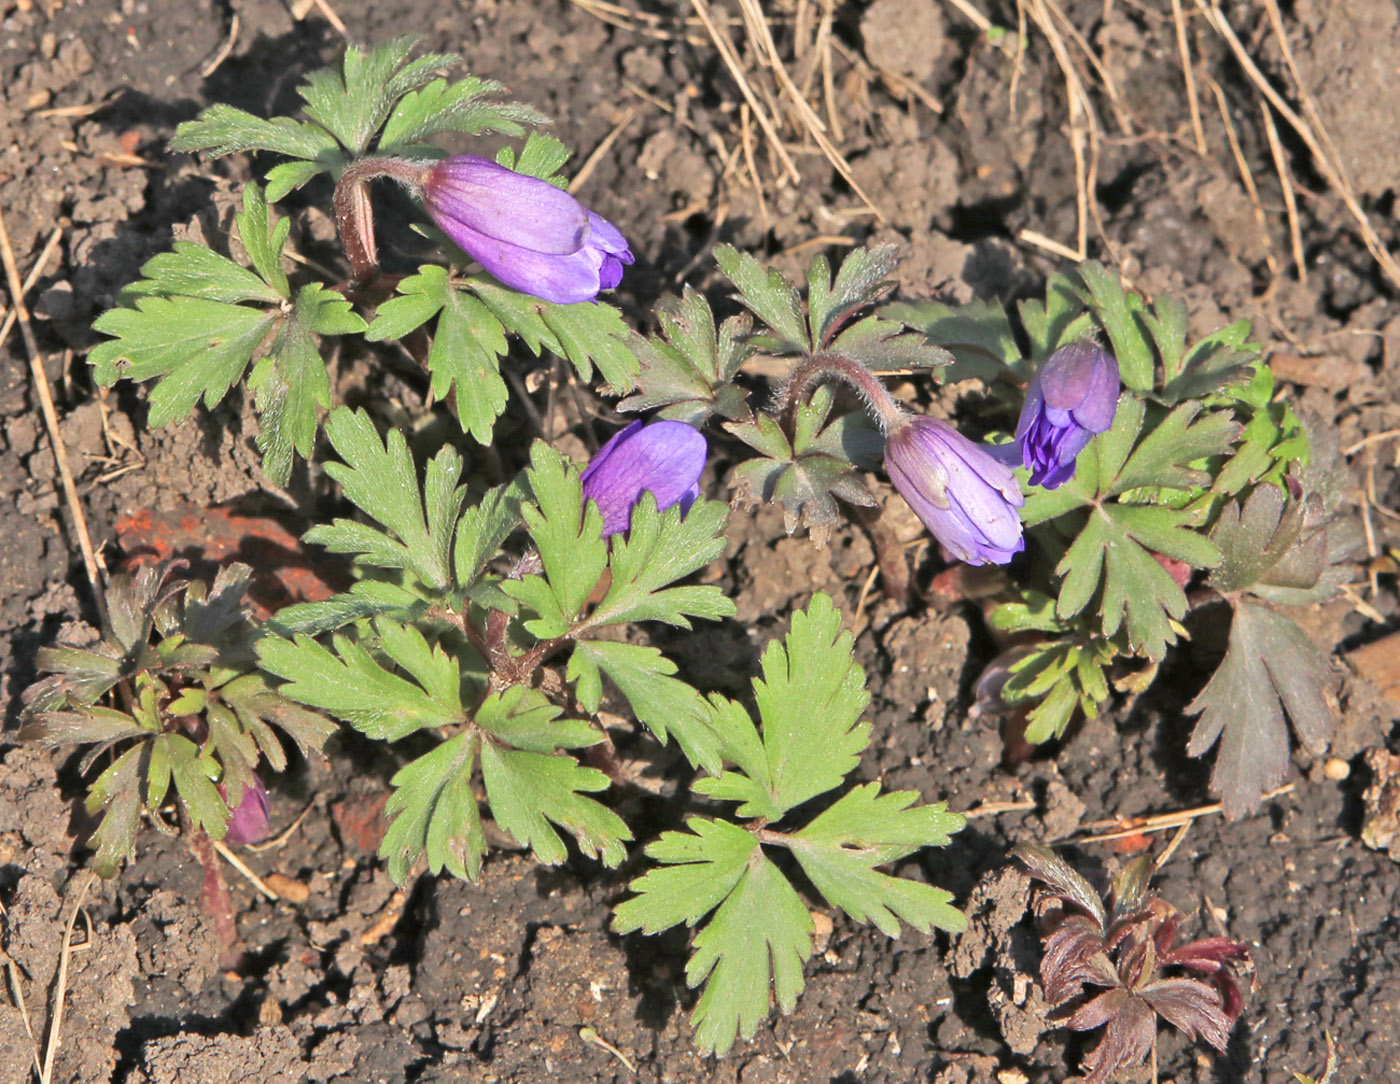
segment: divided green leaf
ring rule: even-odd
[[[859,785],[800,828],[788,833],[767,827],[807,800],[840,786],[869,740],[869,726],[857,721],[868,702],[863,673],[851,657],[851,634],[840,632],[840,616],[827,596],[817,593],[807,611],[795,612],[788,637],[764,650],[762,679],[754,682],[762,731],[742,705],[718,696],[710,698],[711,721],[724,759],[735,766],[699,780],[693,790],[739,804],[737,817],[758,819],[747,828],[699,815],[688,818],[685,831],[667,831],[645,851],[659,865],[630,884],[635,895],[615,908],[614,929],[655,933],[679,924],[700,927],[686,971],[688,984],[705,987],[692,1015],[700,1048],[723,1054],[740,1035],[751,1037],[775,998],[782,1012],[791,1012],[803,985],[802,966],[812,953],[813,919],[797,890],[762,850],[765,845],[787,847],[827,902],[895,937],[901,919],[919,929],[963,929],[965,921],[942,889],[893,876],[878,869],[926,846],[944,845],[964,820],[941,805],[915,808],[916,793],[881,794],[878,783]]]
[[[736,466],[730,482],[739,500],[749,505],[778,502],[783,505],[785,526],[790,533],[803,525],[818,539],[823,541],[839,516],[838,498],[856,506],[872,507],[875,502],[856,469],[876,465],[884,442],[862,411],[846,415],[826,424],[835,398],[828,387],[821,387],[794,412],[795,430],[791,440],[770,413],[758,413],[750,421],[725,423],[725,429],[761,454]]]
[[[1337,724],[1326,660],[1301,628],[1267,604],[1241,598],[1234,603],[1227,654],[1207,685],[1185,710],[1200,716],[1186,749],[1190,756],[1201,756],[1219,742],[1211,789],[1220,795],[1226,817],[1233,819],[1258,810],[1263,794],[1283,781],[1289,762],[1288,722],[1303,746],[1315,755],[1321,755]]]
[[[382,525],[382,529],[354,520],[339,518],[330,524],[317,526],[307,533],[304,540],[326,546],[332,552],[358,554],[357,561],[388,569],[403,569],[411,572],[428,591],[443,592],[454,586],[453,537],[467,490],[458,484],[462,469],[462,458],[447,445],[429,462],[420,486],[416,465],[401,431],[392,428],[383,440],[366,412],[342,407],[329,414],[326,425],[327,436],[343,463],[327,462],[325,472],[341,484],[349,500]]]
[[[698,426],[714,413],[733,422],[752,417],[743,389],[733,383],[734,376],[757,348],[746,339],[753,323],[747,315],[731,316],[716,328],[715,318],[705,297],[687,285],[680,300],[664,304],[656,310],[662,336],[638,342],[639,373],[636,382],[639,390],[617,406],[621,412],[659,409],[660,417],[683,421]]]

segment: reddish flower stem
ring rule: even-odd
[[[360,159],[347,166],[337,181],[333,199],[337,226],[352,272],[352,285],[361,289],[371,285],[380,275],[373,226],[373,217],[367,182],[377,177],[389,177],[414,190],[419,186],[424,170],[424,165],[404,159],[370,157]]]

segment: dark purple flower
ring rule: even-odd
[[[684,511],[699,494],[698,480],[705,466],[707,447],[704,437],[689,424],[675,421],[656,421],[646,425],[638,419],[617,433],[603,445],[582,473],[583,496],[597,503],[604,520],[603,537],[629,529],[633,508],[644,492],[653,492],[660,511],[680,502]]]
[[[1117,360],[1092,341],[1084,340],[1056,349],[1031,380],[1015,433],[1025,466],[1031,471],[1030,483],[1053,490],[1074,475],[1076,458],[1094,436],[1111,428],[1121,387]]]
[[[508,169],[477,155],[458,155],[441,160],[424,173],[420,191],[426,209],[438,226],[458,245],[505,285],[548,301],[563,304],[594,300],[600,289],[612,289],[620,283],[624,267],[634,259],[622,234],[610,223],[585,208],[568,193],[544,181]]]
[[[268,835],[270,828],[270,807],[268,794],[259,776],[255,772],[251,780],[244,788],[238,808],[232,809],[223,841],[232,847],[258,843]],[[219,784],[220,793],[227,799],[223,785]]]
[[[1024,548],[1022,524],[1017,510],[1025,503],[1012,470],[983,447],[967,439],[942,420],[926,417],[903,419],[891,429],[885,449],[886,470],[895,486],[930,532],[956,558],[970,564],[1004,564]]]

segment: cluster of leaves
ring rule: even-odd
[[[1173,906],[1147,890],[1152,870],[1149,855],[1133,860],[1115,877],[1105,900],[1070,865],[1043,845],[1023,844],[1013,853],[1045,887],[1039,902],[1044,942],[1040,976],[1046,997],[1065,1027],[1079,1032],[1105,1028],[1102,1038],[1084,1060],[1085,1084],[1101,1084],[1120,1069],[1141,1065],[1156,1042],[1159,1016],[1194,1039],[1201,1038],[1222,1053],[1244,1004],[1239,980],[1253,977],[1253,965],[1245,943],[1218,936],[1175,945],[1181,916]],[[1175,967],[1207,979],[1164,972]]]
[[[255,395],[264,472],[278,486],[288,481],[295,456],[310,457],[322,412],[333,404],[324,355],[339,336],[361,335],[370,342],[408,340],[421,356],[433,398],[452,398],[463,431],[485,445],[508,397],[498,366],[515,338],[537,356],[545,349],[571,363],[586,382],[596,370],[616,394],[630,389],[637,370],[636,336],[607,304],[557,305],[517,293],[482,275],[459,274],[470,259],[444,238],[437,238],[449,255],[448,265],[426,264],[398,282],[398,295],[381,306],[368,324],[342,292],[344,283],[320,280],[302,267],[289,279],[285,256],[292,220],[275,220],[267,207],[323,171],[337,178],[347,164],[369,153],[431,160],[444,153],[423,141],[442,132],[525,134],[523,126],[544,119],[523,105],[494,101],[500,84],[471,77],[449,82],[443,76],[460,58],[437,54],[406,61],[414,40],[404,37],[366,53],[351,45],[340,64],[313,72],[300,89],[307,119],[262,119],[228,105],[213,105],[178,128],[171,149],[220,155],[259,150],[292,159],[268,170],[265,190],[250,183],[235,222],[247,266],[201,245],[183,241],[151,260],[93,327],[110,337],[88,357],[99,385],[160,378],[151,392],[149,422],[157,427],[181,419],[200,402],[215,407],[253,366],[247,385]],[[506,147],[496,158],[509,168],[559,184],[568,152],[557,140],[532,132],[518,154]],[[432,320],[432,337],[420,330]]]
[[[838,499],[861,507],[874,503],[857,471],[877,467],[884,441],[862,409],[831,418],[834,398],[827,388],[808,399],[804,394],[776,412],[752,412],[734,380],[742,364],[758,351],[790,360],[793,373],[822,355],[839,355],[876,373],[915,368],[934,372],[949,360],[948,354],[899,322],[867,311],[891,289],[897,249],[890,244],[851,251],[841,264],[833,283],[830,264],[822,254],[813,259],[806,276],[806,305],[798,288],[730,245],[717,247],[714,258],[735,289],[734,297],[751,315],[732,316],[718,325],[706,300],[692,291],[660,314],[662,337],[641,345],[637,392],[619,405],[623,410],[660,409],[663,415],[698,423],[715,414],[724,419],[724,428],[758,454],[738,465],[730,482],[745,503],[781,503],[788,532],[805,527],[821,540],[839,519]]]
[[[630,883],[634,896],[617,906],[613,928],[622,933],[701,925],[685,972],[689,985],[705,987],[692,1016],[701,1048],[723,1054],[740,1034],[748,1038],[769,1012],[770,992],[783,1012],[791,1012],[803,984],[802,967],[812,952],[813,921],[789,875],[769,854],[784,849],[827,903],[856,921],[872,923],[890,937],[898,936],[901,921],[927,933],[933,927],[960,932],[967,923],[945,890],[880,870],[926,847],[944,845],[965,820],[941,803],[920,806],[915,791],[884,792],[875,782],[855,785],[814,815],[807,804],[842,787],[870,740],[870,725],[859,721],[869,699],[862,670],[852,659],[852,634],[840,631],[840,615],[826,595],[818,593],[807,610],[795,613],[786,640],[770,642],[762,657],[762,678],[753,680],[759,725],[743,705],[714,694],[707,705],[725,767],[699,777],[691,789],[716,801],[738,803],[730,817],[690,815],[684,831],[668,831],[645,849],[657,867]]]
[[[693,789],[715,800],[739,802],[739,820],[692,816],[687,831],[666,833],[646,850],[660,867],[632,882],[636,897],[618,907],[616,929],[653,931],[710,917],[697,937],[688,977],[707,986],[695,1013],[699,1044],[723,1052],[767,1015],[771,984],[783,1009],[791,1010],[812,945],[810,915],[788,877],[765,854],[765,848],[785,848],[828,903],[895,936],[900,919],[922,930],[962,928],[947,892],[878,869],[946,839],[964,823],[942,805],[915,806],[917,795],[861,784],[791,828],[780,827],[792,811],[841,787],[869,740],[870,727],[858,721],[869,699],[839,614],[825,595],[795,617],[787,641],[769,645],[755,689],[761,728],[741,704],[692,689],[658,648],[611,639],[608,628],[652,620],[688,629],[691,619],[730,616],[734,606],[715,586],[678,583],[722,553],[727,508],[708,500],[659,512],[649,494],[634,510],[630,530],[605,541],[597,507],[584,501],[578,470],[541,441],[521,477],[473,498],[461,482],[461,457],[444,448],[419,472],[400,433],[380,437],[367,415],[340,408],[327,419],[327,435],[341,461],[326,467],[369,521],[344,519],[311,530],[308,540],[354,557],[365,578],[341,596],[284,609],[256,647],[261,668],[282,681],[280,695],[335,717],[373,739],[403,743],[412,756],[393,777],[381,854],[400,881],[418,864],[475,880],[488,847],[482,813],[544,864],[564,860],[568,835],[582,852],[614,867],[624,859],[631,830],[598,796],[610,783],[600,770],[580,763],[575,752],[609,740],[594,719],[608,683],[659,741],[673,740],[702,776]],[[504,547],[519,528],[525,537],[524,556],[510,556]]]
[[[1290,557],[1281,573],[1296,590],[1252,595],[1271,604],[1327,598],[1346,577],[1333,567],[1342,546],[1306,508],[1319,506],[1319,496],[1308,488],[1309,434],[1286,403],[1274,399],[1272,378],[1243,320],[1187,345],[1185,306],[1170,297],[1145,300],[1096,263],[1050,279],[1044,300],[1023,301],[1017,315],[1030,350],[1023,351],[1005,311],[981,302],[955,309],[938,303],[895,304],[883,311],[924,331],[953,354],[948,379],[979,378],[1013,411],[1019,406],[1010,393],[1059,347],[1086,337],[1101,337],[1118,361],[1123,387],[1113,425],[1080,453],[1074,478],[1053,491],[1029,486],[1023,514],[1031,556],[1009,602],[993,618],[998,627],[1039,638],[1019,661],[1002,694],[1006,703],[1031,705],[1027,738],[1037,742],[1062,735],[1078,709],[1091,717],[1111,694],[1111,671],[1130,660],[1148,668],[1128,675],[1134,688],[1143,687],[1171,646],[1187,633],[1183,620],[1201,598],[1192,586],[1209,585],[1211,599],[1244,591],[1239,576],[1270,575],[1265,568],[1230,573],[1249,549],[1268,541],[1260,522],[1287,523],[1271,551],[1278,562],[1305,520],[1315,525],[1309,558]],[[1285,689],[1259,661],[1247,666],[1234,651],[1195,710],[1230,703],[1229,713],[1210,712],[1189,746],[1195,756],[1207,751],[1232,717],[1213,782],[1231,816],[1256,808],[1263,792],[1281,777],[1288,750],[1285,710],[1304,744],[1313,749],[1329,737],[1335,721],[1326,703],[1324,666],[1316,659]],[[1250,604],[1238,631],[1238,645],[1259,644],[1262,626],[1294,625],[1265,605]],[[1250,506],[1248,538],[1234,527]],[[1292,639],[1291,661],[1303,650],[1299,632]]]
[[[222,839],[231,810],[238,807],[261,759],[277,772],[286,766],[286,753],[273,727],[290,737],[306,754],[319,749],[335,727],[277,693],[253,665],[253,643],[258,633],[243,600],[250,569],[237,563],[222,569],[211,586],[177,579],[169,563],[144,566],[132,576],[115,576],[106,594],[107,615],[99,642],[87,647],[60,645],[39,651],[38,666],[48,675],[25,691],[25,721],[17,738],[47,745],[91,744],[81,771],[105,765],[88,792],[87,813],[102,818],[91,839],[96,872],[109,878],[132,851],[143,812],[159,827],[166,825],[160,813],[172,797],[190,826]]]
[[[469,500],[459,454],[445,447],[427,464],[420,484],[414,459],[398,430],[382,439],[366,414],[339,408],[327,419],[327,435],[341,462],[326,465],[348,498],[374,522],[344,519],[312,529],[306,540],[352,555],[365,576],[348,593],[284,609],[256,650],[263,670],[285,680],[280,694],[341,720],[373,739],[396,742],[421,734],[439,739],[397,773],[387,811],[392,820],[381,852],[400,881],[422,856],[430,869],[475,879],[486,850],[476,780],[479,771],[486,805],[497,824],[546,864],[566,857],[558,827],[609,866],[621,862],[630,833],[617,815],[589,795],[608,787],[604,773],[580,764],[572,751],[607,741],[605,733],[589,720],[564,717],[600,708],[605,676],[659,740],[674,738],[692,763],[719,767],[719,742],[701,694],[673,676],[677,667],[656,648],[598,637],[602,629],[642,621],[658,621],[688,629],[692,618],[716,619],[733,614],[733,604],[713,585],[676,584],[722,553],[726,506],[706,500],[660,512],[649,495],[637,506],[628,535],[605,542],[597,506],[584,503],[578,469],[542,442],[534,444],[531,466],[518,478]],[[551,698],[532,684],[541,666],[567,653],[566,672]],[[501,547],[522,526],[530,548],[524,559],[508,559]],[[328,646],[316,637],[334,633]]]

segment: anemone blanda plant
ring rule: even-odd
[[[692,580],[721,556],[729,508],[699,491],[712,442],[726,434],[731,484],[741,503],[774,502],[819,541],[844,512],[876,503],[867,480],[882,467],[950,559],[1005,567],[1008,622],[1044,635],[1002,686],[1003,697],[1040,700],[1039,737],[1061,731],[1075,705],[1097,711],[1116,660],[1154,664],[1180,632],[1189,585],[1209,604],[1229,606],[1242,648],[1201,694],[1193,752],[1221,739],[1228,776],[1242,742],[1220,705],[1271,681],[1270,748],[1246,786],[1226,778],[1227,809],[1245,808],[1287,750],[1286,714],[1314,746],[1328,730],[1316,667],[1300,682],[1247,661],[1262,645],[1297,664],[1305,652],[1273,606],[1322,596],[1337,583],[1329,505],[1299,468],[1309,445],[1237,326],[1186,348],[1181,307],[1129,295],[1095,264],[1054,282],[1044,306],[1023,305],[1015,330],[1000,309],[975,304],[958,313],[885,305],[896,257],[890,245],[852,251],[835,270],[818,255],[801,291],[728,245],[714,253],[744,312],[721,320],[693,289],[659,307],[655,335],[636,332],[598,295],[625,282],[633,255],[624,232],[566,191],[563,145],[526,128],[543,119],[481,78],[448,79],[457,57],[416,57],[407,38],[368,51],[350,47],[339,65],[307,76],[301,117],[262,118],[217,105],[177,129],[174,150],[265,155],[263,182],[246,185],[227,253],[184,241],[152,259],[95,327],[109,338],[89,355],[98,383],[153,380],[148,421],[159,426],[221,399],[247,378],[267,477],[286,484],[299,456],[348,513],[313,527],[303,540],[353,562],[351,589],[240,625],[245,651],[212,661],[187,632],[152,635],[168,601],[159,592],[88,655],[67,653],[30,702],[29,738],[95,742],[118,757],[94,781],[90,804],[107,817],[94,840],[103,872],[116,873],[142,809],[155,820],[183,807],[194,830],[253,839],[269,817],[257,755],[274,771],[278,738],[255,711],[240,714],[233,691],[251,689],[319,736],[340,724],[395,748],[381,857],[398,881],[423,868],[476,880],[490,854],[485,818],[543,864],[577,854],[618,867],[634,838],[613,795],[630,784],[620,756],[650,756],[664,771],[671,742],[694,776],[694,815],[653,839],[613,923],[622,934],[697,926],[686,981],[702,989],[693,1018],[702,1048],[722,1052],[757,1028],[772,1003],[791,1010],[812,948],[810,906],[819,902],[884,931],[961,927],[947,894],[901,863],[962,827],[944,804],[854,780],[870,736],[863,679],[834,602],[820,593],[761,654],[762,676],[745,702],[703,692],[649,637],[649,627],[725,619],[736,611],[712,575]],[[504,368],[547,351],[571,365],[581,384],[648,418],[617,429],[584,465],[543,441],[507,440],[540,420],[525,402],[500,440],[495,422],[512,405]],[[326,356],[393,342],[421,365],[416,424],[334,405]],[[290,265],[292,222],[272,207],[327,174],[344,252]],[[916,387],[943,373],[985,379],[974,442],[948,420],[891,397],[885,376],[915,374]],[[400,183],[422,206],[432,258],[408,259],[403,237],[378,252],[374,180]],[[756,394],[740,368],[758,351],[790,363],[772,398]],[[492,133],[525,140],[495,158],[449,153],[434,142]],[[442,400],[461,431],[447,440],[426,415]],[[623,754],[602,720],[621,718],[634,731]],[[581,420],[573,438],[597,439]]]
[[[1040,975],[1045,994],[1059,1022],[1072,1031],[1104,1030],[1099,1041],[1084,1060],[1084,1084],[1104,1084],[1121,1069],[1141,1065],[1156,1044],[1159,1018],[1223,1053],[1254,979],[1254,965],[1245,943],[1218,935],[1176,945],[1182,915],[1167,902],[1149,891],[1151,856],[1140,856],[1115,876],[1110,892],[1102,901],[1086,880],[1054,852],[1038,844],[1022,844],[1013,853],[1043,885],[1037,906],[1044,938]]]

